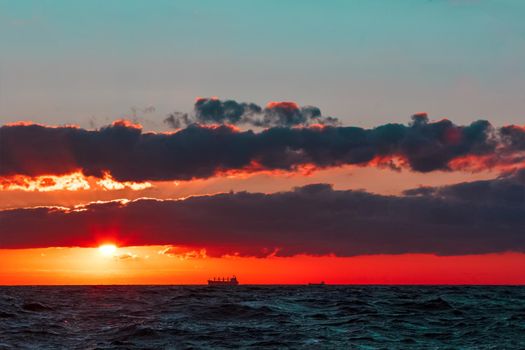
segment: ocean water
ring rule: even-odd
[[[225,287],[191,286],[82,286],[60,287],[0,287],[0,349],[197,349],[246,348],[363,349],[525,349],[525,287],[461,286],[328,286],[253,286]]]

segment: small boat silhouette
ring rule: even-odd
[[[234,276],[230,278],[215,278],[208,280],[208,285],[213,286],[235,286],[239,285],[239,283],[236,277],[237,276]]]
[[[324,283],[326,282],[322,281],[318,283],[308,283],[309,286],[322,286],[326,284]]]

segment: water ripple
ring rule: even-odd
[[[350,286],[240,286],[236,288],[212,288],[204,286],[76,286],[72,287],[0,287],[0,349],[110,349],[275,348],[331,349],[336,348],[369,349],[504,349],[525,348],[525,287],[492,287]]]

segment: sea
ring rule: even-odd
[[[267,349],[525,349],[525,287],[492,286],[256,286],[241,285],[236,287],[180,286],[46,286],[0,287],[0,349]]]

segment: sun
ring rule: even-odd
[[[104,244],[98,247],[99,251],[102,255],[108,256],[112,255],[116,252],[117,248],[116,245],[112,244]]]

